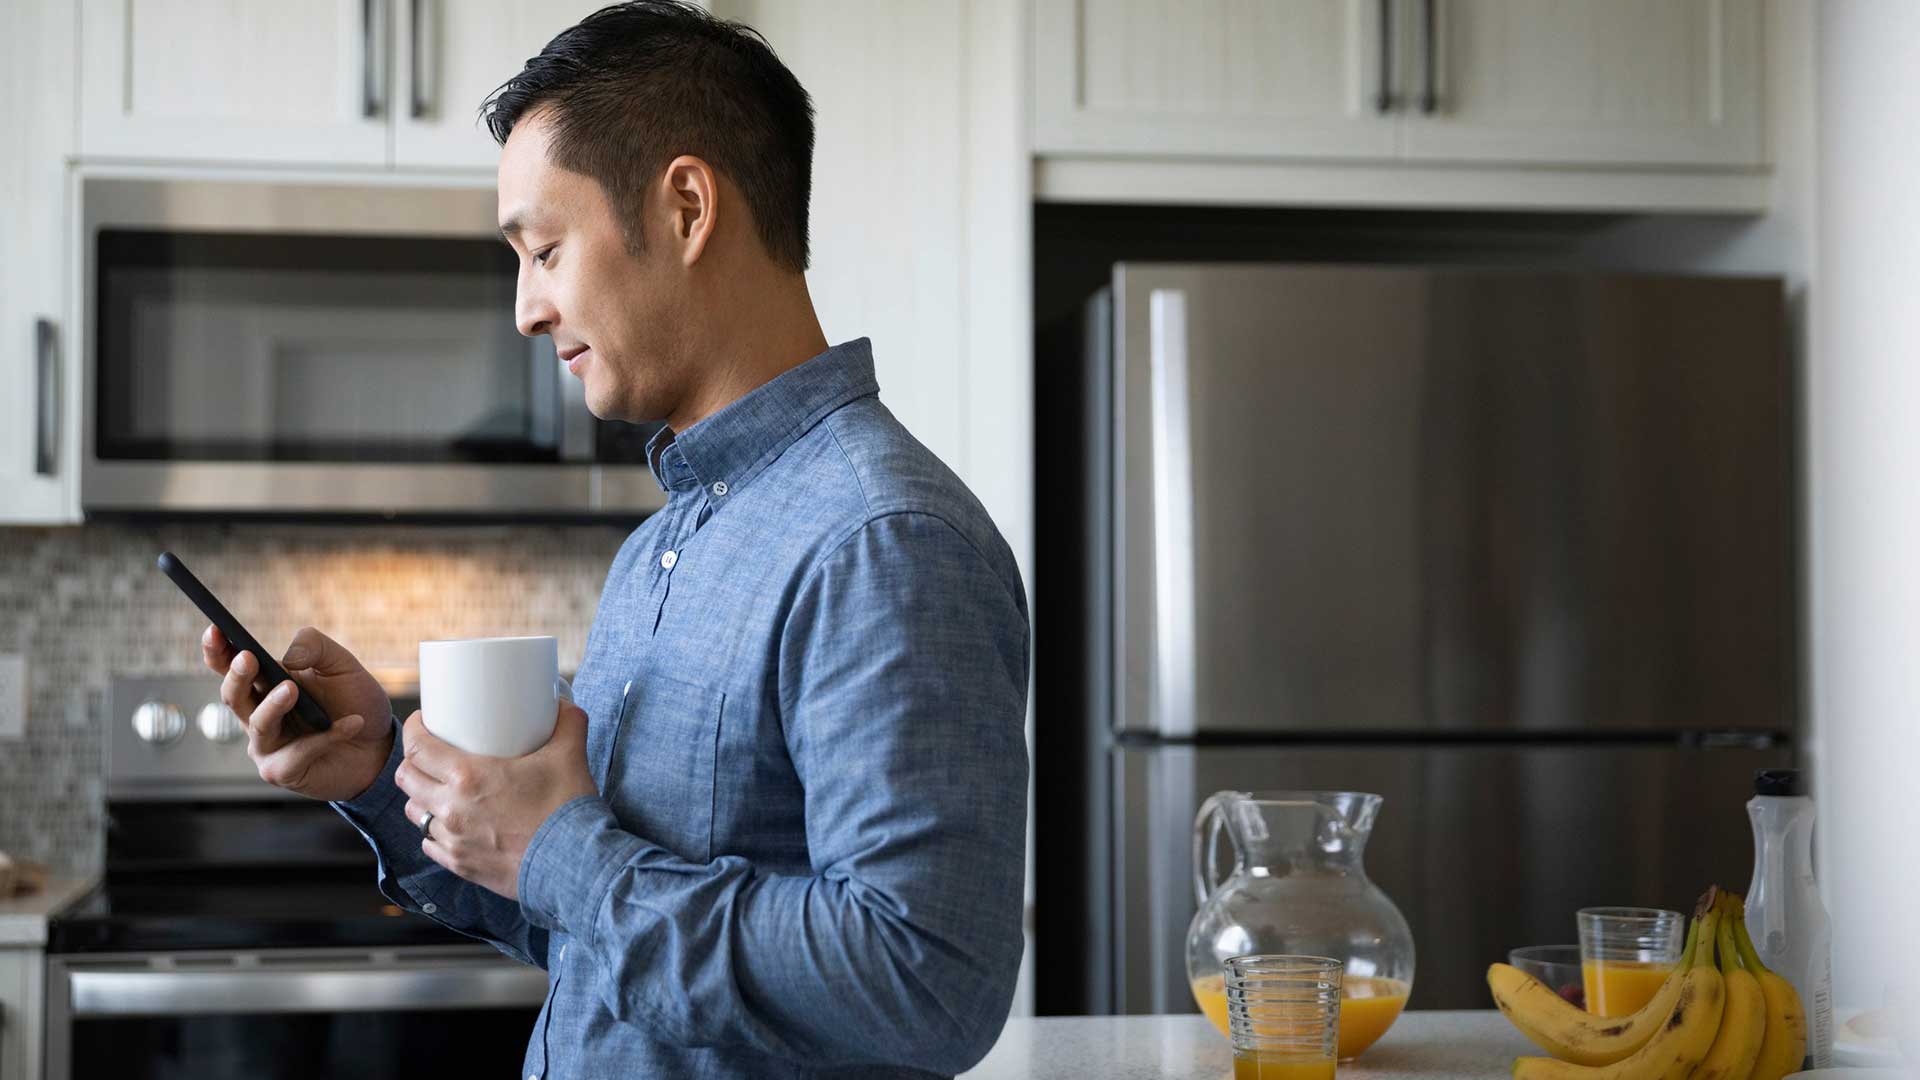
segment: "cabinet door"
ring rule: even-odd
[[[1438,108],[1431,115],[1420,112],[1418,91],[1425,85],[1425,53],[1416,58],[1415,95],[1405,127],[1405,155],[1412,159],[1555,164],[1745,166],[1763,164],[1761,0],[1416,0],[1408,6],[1434,4],[1433,59]]]
[[[392,0],[306,0],[300,3],[260,3],[255,0],[83,0],[81,10],[82,113],[81,150],[85,156],[232,162],[344,164],[382,167],[388,162],[390,75],[386,13]]]
[[[72,153],[74,22],[71,9],[59,0],[28,0],[13,6],[5,35],[0,35],[0,95],[13,104],[10,136],[0,147],[0,293],[0,522],[55,522],[73,519],[74,448],[79,446],[68,421],[75,415],[78,384],[67,314],[72,255],[65,230],[69,219],[65,161]]]
[[[394,160],[397,166],[495,169],[500,151],[479,120],[478,108],[490,93],[512,76],[555,35],[602,6],[605,0],[552,0],[534,5],[520,0],[393,0],[396,81],[393,102],[395,122]]]
[[[1399,117],[1379,108],[1378,97],[1400,51],[1385,48],[1385,38],[1401,31],[1386,14],[1392,5],[1370,0],[1041,0],[1035,10],[1035,150],[1041,153],[1169,154],[1213,157],[1386,159],[1396,154]]]

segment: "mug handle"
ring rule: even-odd
[[[1221,879],[1217,868],[1218,834],[1224,823],[1223,799],[1235,793],[1222,791],[1209,796],[1202,804],[1196,816],[1193,833],[1193,853],[1194,881],[1197,903],[1204,905],[1209,895],[1219,884]],[[1235,851],[1235,871],[1239,869],[1239,853]]]

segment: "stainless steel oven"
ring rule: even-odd
[[[547,338],[524,339],[513,326],[516,260],[498,237],[492,188],[90,176],[81,181],[85,354],[81,503],[89,513],[265,513],[491,517],[639,516],[664,502],[643,461],[652,427],[596,420]]]
[[[240,723],[218,700],[218,680],[205,672],[190,675],[121,677],[111,683],[106,749],[106,857],[100,886],[49,920],[45,970],[45,1080],[81,1078],[235,1080],[348,1076],[410,1080],[425,1076],[514,1074],[549,989],[545,972],[389,902],[377,889],[374,855],[361,836],[329,806],[290,795],[261,782],[247,757]],[[416,703],[389,682],[402,712]]]
[[[47,963],[46,1080],[111,1076],[115,1078],[333,1076],[416,1078],[437,1075],[496,1075],[515,1067],[524,1053],[532,1018],[546,991],[545,973],[507,961],[488,946],[453,946],[380,949],[279,950],[54,956]]]

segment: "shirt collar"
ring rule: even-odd
[[[679,433],[663,428],[649,443],[647,456],[657,481],[668,492],[700,488],[716,506],[728,500],[793,443],[833,411],[854,400],[879,393],[868,339],[861,338],[832,347],[782,374]]]

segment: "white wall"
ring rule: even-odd
[[[1832,0],[1819,5],[1817,20],[1818,279],[1813,304],[1809,407],[1812,495],[1811,548],[1814,703],[1823,749],[1820,842],[1824,890],[1834,922],[1836,998],[1842,1005],[1880,1006],[1890,984],[1903,982],[1920,1008],[1914,901],[1920,860],[1920,599],[1920,220],[1920,139],[1916,139],[1912,87],[1920,52],[1920,5],[1907,0]]]

